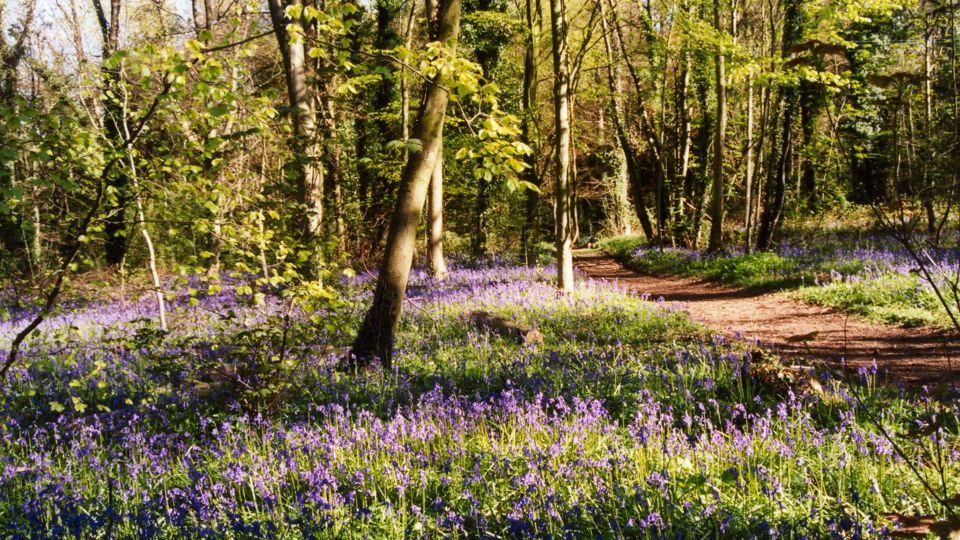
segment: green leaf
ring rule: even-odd
[[[232,109],[229,105],[223,104],[219,104],[208,109],[208,111],[212,116],[217,117],[221,117],[225,115],[231,113]]]
[[[80,413],[84,413],[87,408],[86,404],[84,404],[80,398],[74,397],[72,399],[73,405],[76,411]]]
[[[65,409],[64,405],[59,402],[55,401],[51,401],[49,404],[50,408],[52,412],[62,413]]]
[[[538,193],[541,192],[540,188],[536,185],[528,181],[520,180],[517,183],[519,187]]]
[[[287,6],[285,10],[285,14],[288,19],[298,19],[301,17],[303,10],[303,4],[292,4],[294,5]]]

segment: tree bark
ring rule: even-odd
[[[521,128],[521,140],[531,148],[537,148],[533,141],[534,135],[534,127],[537,117],[537,68],[535,56],[536,52],[536,42],[534,30],[534,6],[532,0],[526,0],[525,11],[526,24],[525,35],[523,86],[521,99],[522,103],[523,116]],[[534,190],[527,190],[524,211],[524,218],[521,234],[521,255],[525,264],[530,264],[530,255],[534,248],[534,242],[536,227],[536,216],[540,193]],[[527,167],[522,173],[524,180],[539,187],[540,181],[537,171],[536,151],[524,157]]]
[[[559,290],[566,292],[573,290],[572,235],[569,210],[571,185],[570,176],[570,143],[569,88],[570,80],[567,41],[567,25],[564,0],[550,0],[551,14],[552,48],[554,71],[555,145],[554,165],[555,169],[555,243],[557,262],[557,282]]]
[[[438,280],[445,280],[448,273],[443,250],[443,165],[442,144],[441,140],[441,147],[436,159],[435,167],[430,180],[428,207],[428,260],[433,277]]]
[[[611,35],[608,29],[605,1],[600,0],[600,18],[607,63],[607,76],[610,95],[610,108],[617,142],[622,152],[629,186],[633,188],[633,198],[634,206],[646,240],[652,242],[654,238],[654,231],[651,223],[642,188],[642,178],[636,159],[636,152],[630,139],[625,126],[623,115],[623,106],[621,98],[622,90],[622,82],[617,62],[614,56],[614,48],[610,40],[617,35]]]
[[[109,66],[108,61],[118,49],[121,0],[110,0],[110,12],[108,17],[100,0],[92,0],[102,36],[101,93],[101,103],[105,136],[116,152],[126,152],[126,146],[121,127],[123,123],[123,108],[119,102],[120,68]],[[116,168],[107,180],[107,194],[104,201],[104,219],[105,249],[104,253],[107,263],[114,266],[121,264],[127,252],[128,246],[127,216],[131,193],[130,179],[127,172],[122,168]]]
[[[634,87],[640,132],[644,139],[649,142],[649,150],[654,171],[654,187],[662,186],[660,179],[666,172],[663,161],[663,154],[660,138],[656,132],[649,117],[644,96],[643,80],[642,75],[636,66],[630,60],[618,15],[618,6],[615,0],[608,0],[611,8],[610,12],[612,32],[621,53],[621,60],[626,66]],[[643,166],[637,153],[633,151],[633,159],[628,152],[628,172],[630,171],[632,190],[637,213],[645,232],[647,228],[643,221],[650,220],[646,213],[646,204],[642,203],[645,184]],[[656,217],[659,225],[662,214],[660,206],[662,202],[660,189],[655,194],[656,199],[654,204]],[[660,228],[656,231],[658,244],[662,247],[663,241],[663,232]],[[653,232],[648,237],[653,239]]]
[[[308,93],[305,60],[305,48],[303,40],[291,40],[283,0],[269,0],[270,13],[283,63],[293,130],[292,146],[296,176],[297,202],[302,206],[298,221],[301,240],[307,249],[319,253],[318,241],[322,232],[323,208],[323,172],[317,161],[318,149],[316,127],[316,112]],[[316,270],[314,256],[306,272],[312,275]]]
[[[24,7],[25,13],[20,22],[20,31],[11,45],[6,42],[4,32],[0,32],[0,101],[0,105],[16,109],[17,105],[15,99],[18,94],[18,69],[27,49],[27,38],[31,32],[35,9],[36,0],[32,0]],[[19,252],[23,246],[24,229],[22,225],[23,214],[10,205],[3,204],[8,207],[0,211],[0,243],[9,254]],[[0,162],[0,195],[5,195],[4,191],[13,189],[17,175],[13,159]],[[34,227],[33,242],[39,242],[39,228]],[[0,19],[2,19],[2,10],[0,10]]]
[[[715,60],[715,81],[717,108],[714,136],[713,177],[711,213],[711,227],[708,251],[717,252],[723,250],[723,227],[725,186],[723,169],[726,123],[726,99],[725,60],[721,46],[719,44]],[[721,0],[714,0],[714,24],[717,32],[722,32],[721,19]]]
[[[441,151],[443,121],[448,101],[447,89],[435,78],[430,82],[421,105],[414,131],[415,137],[422,142],[422,150],[410,155],[402,175],[372,304],[365,316],[352,347],[349,363],[354,366],[365,365],[378,357],[386,369],[391,369],[393,348],[416,242],[416,232],[425,201],[430,180],[436,168],[436,161]],[[435,26],[436,33],[430,32],[451,51],[455,50],[459,28],[461,0],[441,0]]]
[[[769,178],[764,207],[758,226],[756,246],[758,250],[767,250],[771,247],[783,210],[793,148],[793,127],[797,104],[797,87],[789,82],[780,92],[780,98],[777,102],[776,108],[782,111],[782,121],[773,141],[768,174]],[[784,29],[782,41],[783,56],[787,57],[792,47],[801,39],[803,18],[802,9],[802,0],[787,0],[784,12]]]
[[[755,112],[753,75],[752,68],[747,77],[747,114],[745,163],[746,167],[745,174],[745,197],[744,214],[745,236],[745,252],[750,253],[752,245],[753,201],[754,151],[754,118]]]

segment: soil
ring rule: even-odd
[[[648,295],[650,299],[673,303],[690,314],[693,319],[730,336],[755,342],[786,357],[818,360],[838,367],[845,362],[846,367],[870,366],[875,360],[879,369],[893,382],[901,382],[909,386],[960,381],[960,340],[949,332],[934,328],[906,328],[872,323],[830,308],[809,305],[790,299],[785,293],[757,293],[717,285],[703,280],[678,277],[642,275],[627,268],[610,255],[587,255],[576,258],[576,266],[591,279],[612,281],[638,295]]]

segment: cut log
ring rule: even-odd
[[[480,310],[467,312],[464,317],[470,320],[480,328],[496,335],[516,341],[521,344],[536,345],[544,343],[543,336],[538,330],[529,328],[507,318],[493,314],[489,312]]]

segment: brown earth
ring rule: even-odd
[[[944,330],[929,328],[906,328],[872,323],[830,308],[809,305],[792,300],[782,293],[754,293],[740,289],[724,287],[697,279],[643,275],[628,269],[609,255],[588,255],[576,258],[576,266],[590,278],[615,282],[636,294],[677,304],[695,320],[731,336],[754,341],[785,356],[819,360],[838,366],[844,358],[848,367],[869,366],[875,360],[881,371],[887,373],[890,379],[912,385],[960,381],[960,340]]]

